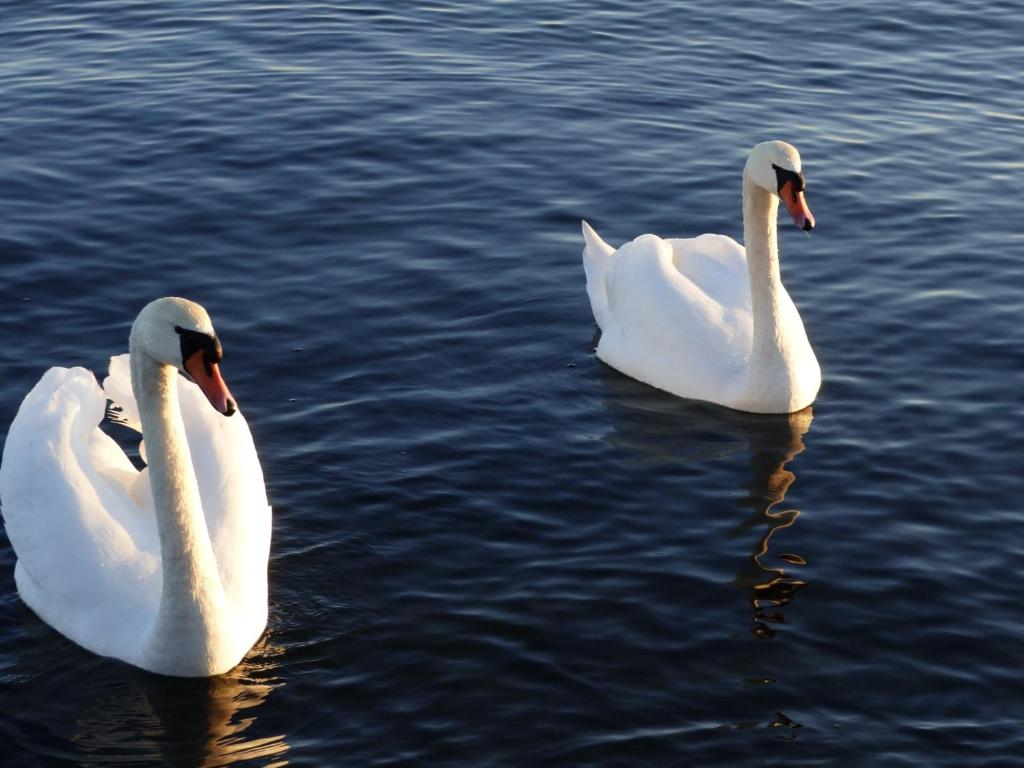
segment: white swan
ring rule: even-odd
[[[236,409],[217,366],[222,351],[205,309],[181,298],[161,298],[147,305],[134,320],[128,354],[113,358],[102,391],[91,373],[83,368],[50,368],[25,398],[8,432],[0,468],[0,496],[6,530],[17,556],[15,579],[21,597],[45,622],[84,648],[157,673],[180,676],[212,676],[232,669],[262,634],[267,620],[267,570],[271,522],[262,473],[248,426]],[[148,467],[138,472],[115,442],[99,428],[108,398],[123,409],[122,420],[142,430]],[[181,369],[197,383],[176,375]]]
[[[614,251],[583,221],[584,247],[583,258],[591,307],[602,334],[597,350],[598,358],[627,375],[678,396],[709,401],[739,410],[762,413],[784,413],[798,411],[813,402],[820,385],[820,368],[809,343],[801,319],[780,278],[776,224],[780,196],[798,227],[809,232],[815,223],[803,196],[804,182],[798,150],[783,141],[758,143],[751,151],[743,173],[744,248],[727,236],[707,234],[691,239],[665,239],[645,234]]]

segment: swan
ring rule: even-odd
[[[167,296],[143,307],[129,333],[129,354],[110,358],[110,372],[101,389],[92,373],[83,368],[51,367],[24,399],[9,430],[0,467],[0,499],[6,531],[17,556],[14,576],[20,597],[46,623],[82,647],[159,674],[187,677],[213,676],[233,669],[262,634],[267,620],[267,574],[271,520],[261,467],[248,428],[220,374],[221,346],[205,308],[185,299]],[[138,472],[115,441],[99,428],[109,398],[120,409],[119,420],[141,431],[145,442],[140,448],[148,466]]]
[[[583,260],[592,312],[602,333],[596,352],[599,359],[629,376],[678,396],[708,401],[742,411],[761,413],[792,413],[812,404],[820,385],[820,368],[797,310],[781,281],[776,226],[778,202],[781,197],[797,226],[810,233],[815,222],[805,200],[801,159],[795,147],[782,141],[766,141],[753,146],[743,171],[743,221],[745,248],[726,235],[708,234],[688,239],[663,239],[647,233],[615,250],[604,241],[585,220],[582,224],[584,242]]]

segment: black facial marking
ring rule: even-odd
[[[204,351],[203,360],[207,375],[212,376],[212,364],[220,362],[223,356],[221,346],[217,337],[175,326],[175,330],[180,336],[182,363],[183,368],[186,361],[199,351]]]
[[[793,182],[793,190],[794,194],[805,191],[805,182],[803,173],[797,173],[793,171],[785,169],[773,164],[777,179],[778,185],[778,192],[781,197],[782,189],[786,182]]]

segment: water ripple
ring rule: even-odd
[[[164,681],[85,654],[41,624],[16,598],[11,547],[0,544],[0,754],[4,765],[311,764],[476,766],[879,765],[1007,765],[1024,745],[1014,718],[1022,627],[1014,578],[1021,560],[1019,442],[1024,380],[1019,269],[1021,23],[1015,2],[816,3],[685,7],[667,2],[427,4],[216,2],[11,4],[0,29],[3,163],[0,425],[48,365],[84,364],[98,371],[124,344],[136,308],[157,294],[187,294],[210,307],[226,349],[225,370],[254,430],[275,511],[269,633],[239,669],[217,681]],[[751,144],[775,136],[800,146],[819,228],[813,238],[781,230],[782,270],[824,368],[824,386],[811,414],[757,419],[662,395],[599,364],[580,266],[579,219],[585,217],[615,244],[642,232],[741,235],[739,172]]]

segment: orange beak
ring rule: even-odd
[[[810,232],[815,227],[815,220],[806,202],[803,192],[796,189],[792,181],[786,181],[779,190],[779,195],[797,226],[804,231]]]
[[[217,364],[207,361],[203,350],[199,350],[186,360],[184,366],[189,375],[193,378],[211,404],[217,411],[226,416],[230,416],[236,411],[236,405],[221,375]]]

